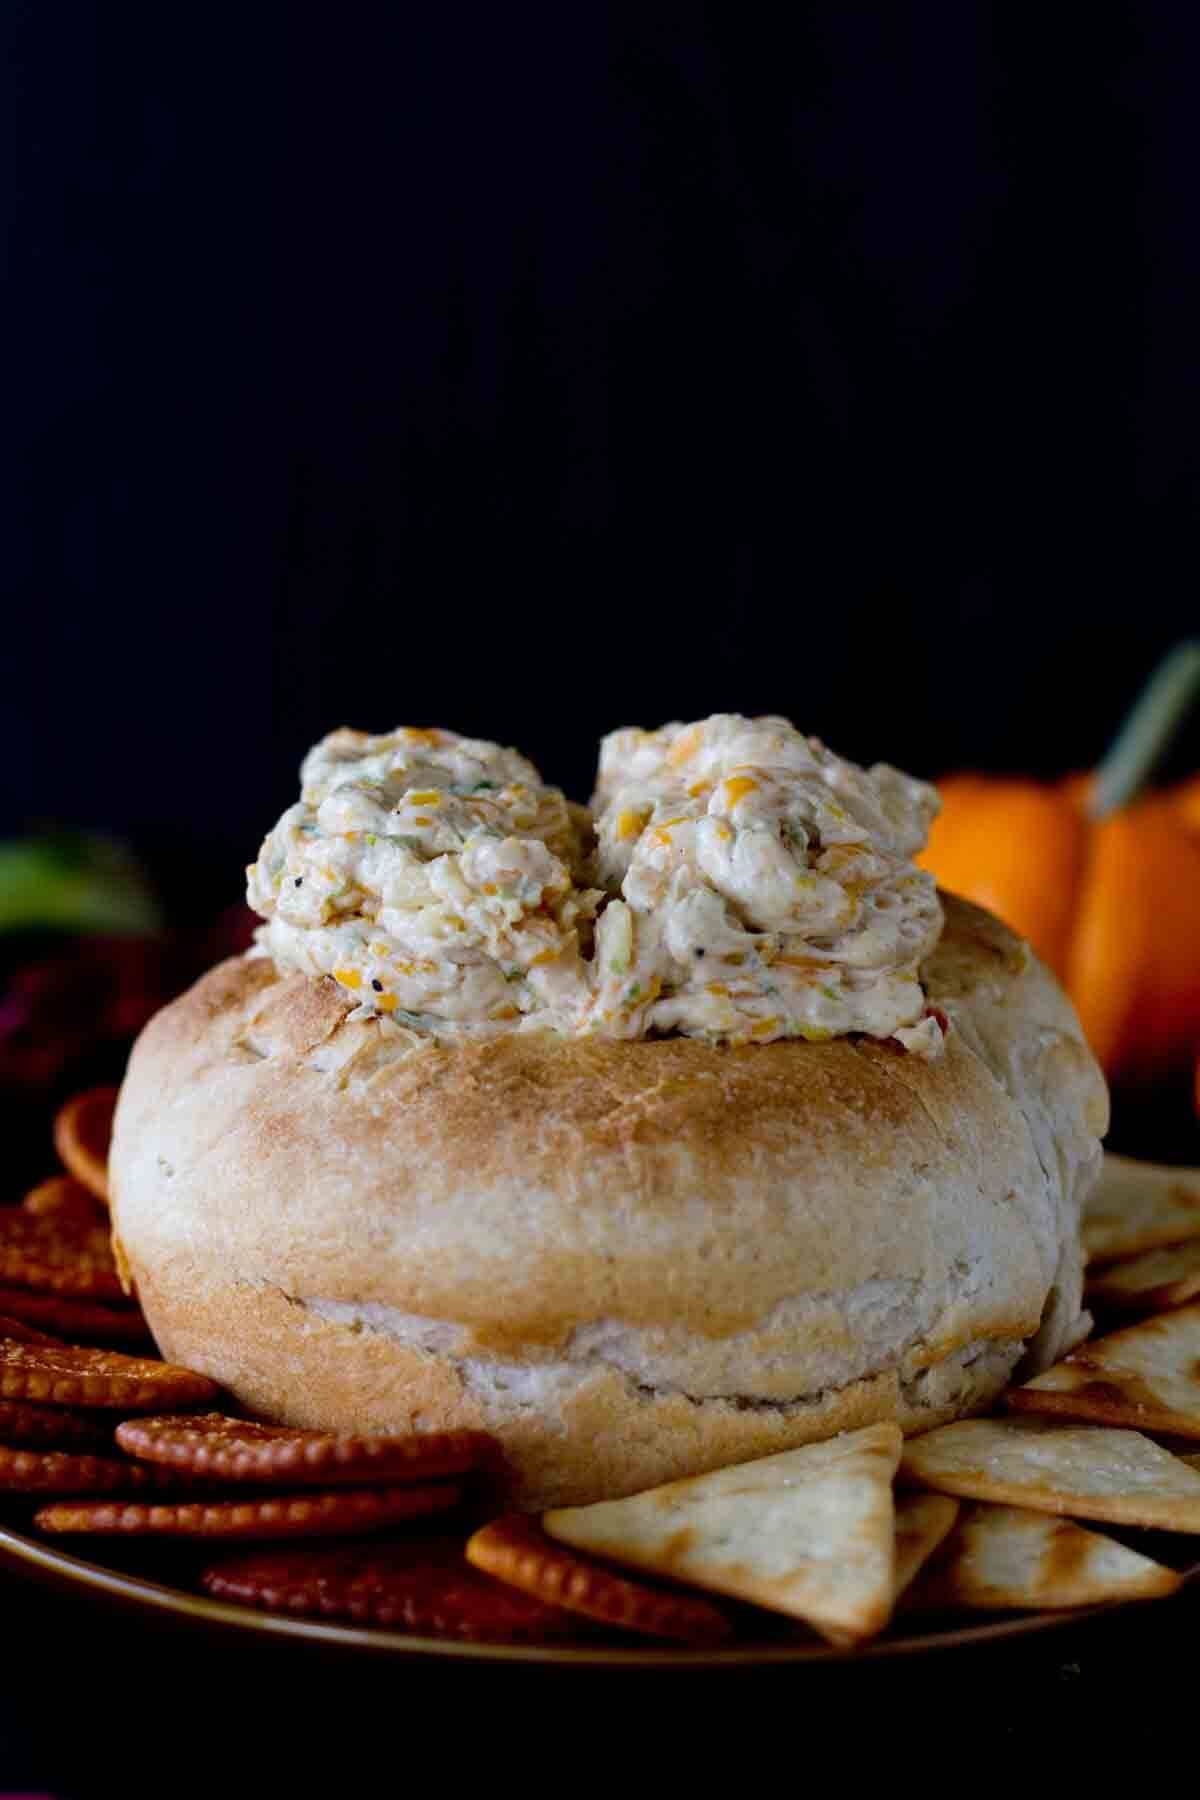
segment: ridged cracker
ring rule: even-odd
[[[135,1411],[160,1410],[164,1405],[185,1406],[213,1400],[219,1390],[208,1377],[164,1363],[103,1349],[64,1345],[26,1344],[0,1339],[0,1398],[27,1400],[44,1404]]]
[[[112,1451],[114,1443],[111,1421],[96,1413],[76,1412],[64,1407],[41,1406],[21,1401],[0,1399],[0,1443],[10,1447],[101,1451]]]
[[[349,1537],[388,1528],[400,1522],[453,1508],[461,1500],[461,1490],[449,1484],[424,1487],[411,1486],[307,1492],[299,1495],[161,1504],[93,1502],[50,1505],[35,1514],[35,1525],[48,1533],[265,1541],[332,1536]]]
[[[0,1284],[49,1293],[119,1299],[123,1297],[106,1224],[85,1223],[55,1214],[36,1215],[20,1207],[0,1207]]]
[[[62,1340],[44,1331],[25,1320],[0,1313],[0,1339],[8,1339],[12,1341],[37,1345],[51,1345],[60,1344]]]
[[[467,1430],[399,1436],[343,1436],[231,1418],[217,1413],[141,1418],[124,1422],[117,1430],[117,1443],[130,1454],[229,1482],[297,1486],[367,1485],[423,1482],[484,1467],[497,1461],[499,1445],[488,1433]]]
[[[108,1199],[107,1165],[112,1131],[112,1123],[118,1092],[115,1087],[98,1087],[76,1094],[60,1109],[54,1121],[53,1134],[55,1148],[67,1171],[94,1195],[106,1203]]]
[[[71,1222],[86,1227],[103,1223],[103,1207],[92,1192],[70,1175],[57,1175],[42,1182],[26,1194],[21,1204],[24,1211],[35,1217],[50,1217]]]
[[[203,1585],[211,1595],[270,1611],[340,1620],[468,1641],[545,1643],[578,1633],[578,1625],[570,1613],[483,1573],[467,1562],[461,1538],[417,1538],[244,1555],[212,1566],[203,1573]]]
[[[108,1305],[75,1297],[37,1293],[19,1289],[0,1288],[0,1316],[40,1329],[47,1326],[51,1333],[50,1341],[67,1341],[77,1344],[114,1344],[127,1346],[151,1341],[148,1325],[139,1309],[131,1306]],[[13,1335],[0,1323],[0,1335]],[[35,1336],[25,1341],[37,1341]]]
[[[19,1449],[0,1446],[0,1494],[80,1496],[180,1491],[183,1484],[176,1472],[134,1463],[128,1459],[48,1450]]]
[[[535,1521],[524,1515],[508,1515],[479,1530],[467,1541],[466,1556],[475,1567],[541,1600],[616,1628],[690,1644],[716,1643],[729,1634],[730,1626],[722,1613],[699,1596],[656,1588],[605,1569],[550,1540]]]

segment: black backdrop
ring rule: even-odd
[[[1196,214],[1200,13],[1167,0],[1097,6],[836,3],[790,7],[545,4],[151,6],[39,0],[2,9],[16,156],[8,160],[7,550],[2,825],[49,817],[122,828],[200,879],[197,894],[232,893],[262,831],[292,794],[300,751],[332,725],[438,722],[520,743],[558,780],[584,791],[601,730],[717,709],[782,710],[853,756],[887,755],[928,774],[964,761],[1051,770],[1091,759],[1156,655],[1195,621],[1200,236]]]

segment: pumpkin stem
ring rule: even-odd
[[[1165,752],[1200,691],[1200,639],[1178,644],[1158,666],[1093,775],[1087,807],[1090,818],[1100,819],[1126,805],[1137,796]]]

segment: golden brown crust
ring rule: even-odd
[[[514,1477],[506,1490],[514,1503],[532,1510],[616,1496],[825,1438],[880,1421],[896,1419],[906,1431],[928,1429],[988,1403],[1003,1387],[1020,1346],[983,1354],[972,1368],[950,1367],[948,1380],[925,1399],[920,1378],[905,1384],[896,1368],[791,1406],[724,1401],[696,1402],[679,1393],[656,1393],[611,1369],[597,1368],[561,1395],[551,1391],[541,1408],[517,1400],[507,1413],[498,1409],[499,1394],[474,1387],[451,1358],[427,1355],[374,1330],[331,1324],[270,1289],[212,1283],[186,1306],[147,1299],[148,1309],[159,1318],[164,1351],[204,1366],[257,1415],[315,1429],[355,1428],[376,1433],[489,1428],[501,1438]]]
[[[331,982],[278,975],[264,958],[224,963],[151,1023],[136,1047],[118,1110],[111,1166],[117,1234],[165,1353],[214,1375],[254,1410],[298,1425],[359,1430],[476,1426],[499,1430],[518,1467],[524,1504],[589,1499],[774,1450],[882,1417],[929,1424],[990,1399],[1046,1315],[1048,1355],[1079,1336],[1078,1211],[1104,1121],[1103,1086],[1067,1003],[1025,947],[983,913],[949,899],[947,935],[925,971],[931,995],[953,1020],[945,1057],[930,1063],[865,1039],[718,1049],[687,1038],[623,1043],[521,1035],[457,1047],[384,1036],[372,1022],[347,1022],[348,1004]]]

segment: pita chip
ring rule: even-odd
[[[1191,1440],[1200,1439],[1200,1302],[1156,1315],[1085,1345],[1023,1387],[1009,1390],[1004,1402],[1013,1411],[1130,1427]]]
[[[911,1484],[955,1495],[1099,1521],[1200,1534],[1200,1473],[1136,1431],[1059,1424],[1034,1418],[963,1420],[909,1440],[904,1449],[900,1477]]]
[[[1082,1227],[1084,1249],[1090,1263],[1103,1263],[1200,1237],[1200,1170],[1147,1163],[1106,1153],[1098,1182],[1085,1206]]]
[[[903,1438],[897,1425],[882,1422],[830,1440],[665,1485],[623,1500],[551,1511],[542,1520],[548,1535],[575,1548],[672,1579],[751,1602],[809,1623],[834,1644],[849,1647],[884,1628],[892,1611],[895,1563],[893,1484]]]
[[[910,1493],[897,1499],[895,1511],[896,1558],[895,1562],[894,1599],[898,1601],[952,1530],[959,1512],[959,1502],[948,1496],[930,1493]]]
[[[1165,1310],[1185,1304],[1200,1296],[1200,1236],[1180,1244],[1151,1250],[1129,1259],[1107,1265],[1096,1272],[1087,1284],[1087,1301],[1095,1306],[1146,1312]]]
[[[1064,1609],[1108,1601],[1159,1597],[1177,1590],[1183,1577],[1104,1535],[1086,1529],[1067,1519],[1012,1506],[978,1504],[967,1507],[942,1552],[920,1582],[909,1603],[923,1610],[963,1608],[986,1610]]]

